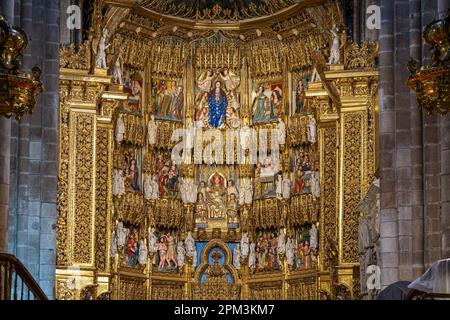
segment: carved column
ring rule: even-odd
[[[339,115],[339,179],[339,191],[338,210],[339,214],[338,233],[338,251],[339,263],[338,272],[339,284],[346,286],[352,295],[358,293],[359,286],[357,283],[359,278],[358,229],[359,212],[357,206],[367,191],[370,183],[368,147],[369,139],[368,133],[369,119],[369,111],[371,104],[371,89],[378,81],[378,73],[375,69],[355,70],[346,70],[337,66],[325,74],[327,80],[332,82],[338,90],[340,98]]]
[[[98,111],[99,102],[107,84],[111,82],[110,77],[101,75],[89,75],[84,71],[60,69],[61,78],[60,89],[61,93],[60,130],[59,202],[60,212],[57,225],[57,272],[56,297],[60,298],[66,295],[68,290],[67,284],[73,282],[75,289],[68,295],[78,299],[81,289],[87,285],[97,284],[96,271],[104,272],[108,271],[107,264],[107,219],[109,210],[107,202],[111,192],[109,172],[111,169],[112,159],[108,149],[112,140],[111,107],[105,103],[102,109]]]
[[[319,281],[319,289],[330,294],[332,290],[329,270],[334,267],[333,262],[328,260],[327,245],[331,241],[337,242],[338,218],[338,209],[337,202],[339,193],[338,176],[338,131],[338,117],[336,106],[332,105],[327,91],[323,88],[322,83],[311,83],[305,97],[316,111],[318,119],[318,133],[320,157],[320,186],[321,190],[320,205],[319,238],[319,255],[318,259]]]

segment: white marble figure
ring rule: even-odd
[[[106,43],[108,35],[108,31],[105,27],[105,29],[103,29],[102,35],[99,41],[98,45],[96,61],[96,67],[98,68],[107,69],[106,56],[106,50],[110,45],[111,44],[107,45]]]
[[[156,253],[157,251],[157,247],[158,241],[157,237],[155,233],[155,229],[156,228],[152,227],[149,234],[148,238],[149,248],[148,248],[150,253]]]
[[[147,264],[148,250],[144,240],[142,238],[139,242],[139,252],[138,261],[140,265],[145,265]]]
[[[188,234],[185,240],[186,254],[189,258],[190,257],[194,258],[194,255],[196,255],[195,241],[194,240],[191,232],[188,232]]]
[[[113,229],[111,236],[111,242],[110,253],[111,257],[115,256],[117,253],[117,236],[115,231]]]
[[[313,83],[321,82],[321,79],[316,67],[314,67],[310,82]]]
[[[308,139],[311,144],[315,144],[317,141],[317,123],[315,118],[313,115],[309,115],[308,118],[309,118],[308,127]]]
[[[250,269],[255,269],[256,265],[256,245],[255,243],[251,243],[250,246],[249,260],[248,263]]]
[[[180,193],[181,199],[184,204],[188,204],[188,194],[190,190],[189,183],[184,180],[182,180],[180,186]]]
[[[233,251],[233,265],[237,270],[241,269],[241,251],[240,244],[237,244],[237,245]]]
[[[249,254],[250,247],[249,246],[249,238],[247,234],[247,233],[244,232],[242,235],[241,242],[240,240],[241,251],[242,257],[246,258]]]
[[[317,249],[318,247],[318,231],[315,224],[314,223],[309,231],[310,239],[310,248],[313,249]]]
[[[117,237],[117,245],[120,247],[124,246],[126,242],[127,231],[125,227],[124,229],[123,222],[121,221],[120,220],[117,226],[117,233],[116,231]]]
[[[157,125],[155,119],[153,114],[148,124],[148,144],[150,145],[154,145],[156,144],[157,132]]]
[[[150,199],[153,200],[157,200],[159,197],[159,189],[157,179],[158,179],[156,175],[155,174],[152,178],[151,183],[151,188],[152,192],[150,196]]]
[[[188,195],[188,202],[193,204],[197,202],[197,198],[198,194],[197,189],[198,191],[198,187],[193,181],[189,184]]]
[[[295,262],[294,251],[294,244],[292,239],[288,238],[286,244],[286,255],[287,263],[289,266],[293,266]]]
[[[311,190],[312,193],[315,198],[319,198],[320,196],[320,179],[319,172],[317,171],[313,171],[310,176]]]
[[[184,266],[185,262],[185,257],[186,251],[184,247],[183,241],[181,240],[178,241],[177,250],[177,263],[179,268],[181,268]]]
[[[123,84],[122,71],[122,66],[120,58],[121,58],[120,55],[116,59],[113,70],[113,74],[114,82],[117,84],[121,85]]]
[[[151,183],[152,177],[148,175],[144,175],[144,198],[147,200],[149,200],[151,197],[153,191],[152,189],[153,187]]]
[[[333,25],[331,32],[333,36],[333,42],[330,55],[329,64],[339,64],[341,63],[340,46],[340,41],[339,30],[337,26]]]
[[[115,134],[115,139],[118,144],[119,144],[124,140],[125,132],[125,127],[123,119],[123,114],[120,114],[118,118],[116,123]]]
[[[278,254],[283,254],[286,252],[286,248],[285,233],[284,229],[281,229],[278,238],[277,250]]]
[[[283,179],[283,188],[282,193],[283,199],[289,199],[291,195],[291,183],[290,179],[286,177],[286,178]]]
[[[278,199],[282,199],[283,195],[283,178],[281,174],[277,176],[276,185],[276,194]]]
[[[197,252],[195,248],[195,246],[194,246],[192,258],[192,264],[193,268],[196,268],[197,266]]]
[[[285,145],[286,139],[286,126],[282,119],[280,117],[278,120],[278,124],[277,128],[278,132],[278,141],[280,145]]]
[[[122,171],[118,169],[114,169],[113,172],[113,189],[112,191],[114,196],[121,196],[121,195],[125,194],[125,178],[122,173]]]

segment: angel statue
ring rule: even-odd
[[[336,24],[334,24],[332,29],[331,32],[333,36],[333,42],[330,55],[329,64],[340,64],[341,62],[340,45],[340,41],[339,30]]]
[[[107,45],[106,43],[108,35],[108,30],[105,28],[99,41],[98,45],[96,61],[96,67],[98,68],[107,69],[106,56],[106,49],[108,49],[110,45],[110,44]]]
[[[225,84],[226,90],[229,92],[234,91],[240,84],[240,78],[232,72],[227,68],[226,67],[221,70],[221,71],[219,76]]]
[[[209,93],[211,89],[213,77],[213,73],[211,69],[209,69],[201,75],[197,81],[197,85],[199,89],[202,93]]]

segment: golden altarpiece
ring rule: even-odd
[[[56,299],[310,299],[359,298],[358,205],[371,185],[377,166],[377,98],[376,43],[353,43],[346,33],[340,8],[332,1],[253,1],[253,6],[231,9],[217,5],[212,8],[169,6],[165,0],[140,1],[96,1],[87,40],[78,46],[61,47],[60,92],[59,216],[57,227],[57,256]],[[202,157],[213,141],[227,141],[230,131],[236,139],[233,150],[243,147],[241,163],[225,151],[211,159]],[[242,138],[245,131],[257,134],[259,154],[253,163],[251,150],[257,145]],[[173,136],[179,129],[204,136],[202,141]],[[182,164],[173,160],[174,150],[183,138]],[[278,138],[279,148],[270,148]]]

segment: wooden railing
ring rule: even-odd
[[[16,257],[12,255],[4,253],[0,253],[0,300],[47,300],[47,297],[30,273]]]

